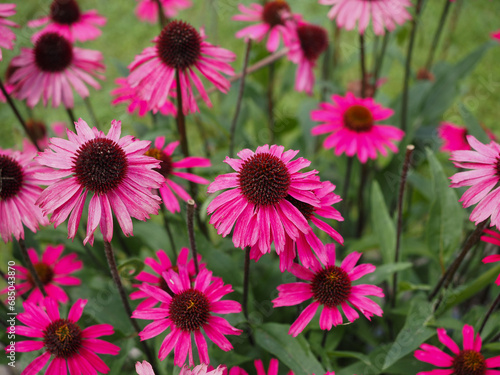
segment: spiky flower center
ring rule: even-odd
[[[40,140],[45,138],[47,134],[47,130],[45,125],[44,122],[37,120],[32,119],[28,119],[26,122],[27,128],[28,133],[36,140]]]
[[[46,33],[39,37],[35,44],[34,51],[35,62],[39,69],[45,72],[59,72],[65,70],[71,63],[73,59],[73,48],[70,42],[62,36],[56,33]]]
[[[54,272],[50,266],[44,263],[40,262],[39,263],[35,263],[34,266],[36,272],[39,278],[43,285],[49,284],[52,280],[54,276]],[[35,285],[35,283],[32,275],[28,273],[28,281],[29,281],[31,285]]]
[[[184,331],[192,332],[200,329],[207,323],[210,316],[210,303],[205,294],[192,288],[175,295],[173,298],[169,308],[169,317],[177,327]]]
[[[59,24],[70,25],[78,21],[81,15],[80,10],[78,4],[75,0],[54,0],[50,7],[50,18],[55,22]]]
[[[458,356],[454,360],[452,366],[455,375],[484,375],[486,372],[486,365],[484,356],[480,353],[474,350],[465,350],[460,352]]]
[[[346,301],[350,295],[352,285],[351,280],[347,273],[340,267],[330,265],[317,273],[314,277],[311,285],[314,298],[324,305],[331,308],[337,306]]]
[[[343,115],[344,119],[344,124],[350,129],[357,132],[363,132],[370,131],[374,124],[374,119],[372,114],[370,110],[364,106],[360,105],[353,105],[346,110]]]
[[[272,27],[279,25],[284,25],[284,21],[283,16],[291,11],[291,10],[287,2],[283,0],[278,0],[272,1],[266,3],[263,10],[262,15],[262,20],[266,23]]]
[[[77,354],[82,345],[82,332],[79,326],[73,322],[67,319],[59,319],[52,322],[44,331],[44,345],[47,351],[59,358],[65,359]]]
[[[146,153],[147,156],[150,156],[155,158],[156,159],[161,161],[160,166],[160,168],[153,169],[157,171],[161,174],[166,178],[168,178],[171,174],[173,170],[173,162],[171,156],[170,156],[161,150],[160,150],[156,148],[150,148]]]
[[[326,30],[324,28],[314,25],[309,24],[306,24],[298,26],[297,31],[300,44],[305,57],[311,61],[316,61],[323,52],[327,49],[328,45],[328,38]]]
[[[296,207],[305,218],[306,220],[310,220],[314,213],[314,207],[311,205],[307,203],[298,200],[294,198],[290,195],[289,194],[286,198],[292,205]]]
[[[174,69],[184,70],[194,65],[201,58],[201,48],[202,38],[196,29],[186,22],[174,20],[168,23],[162,31],[157,42],[157,51],[160,58],[166,65]]]
[[[8,156],[4,155],[0,155],[0,200],[3,201],[11,198],[17,195],[23,185],[24,177],[23,171],[19,163],[12,158]]]
[[[79,184],[88,190],[95,192],[99,194],[104,194],[118,187],[127,175],[128,163],[125,152],[117,143],[110,139],[106,138],[96,138],[88,141],[79,148],[75,157],[73,157],[74,163],[73,170]]]
[[[277,157],[268,153],[260,153],[254,155],[245,161],[239,172],[239,183],[242,193],[248,201],[258,206],[268,206],[277,204],[288,195],[288,191],[291,181],[290,175],[284,162]]]

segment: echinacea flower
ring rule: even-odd
[[[471,150],[467,140],[468,131],[466,127],[459,126],[455,124],[448,122],[441,122],[438,128],[438,133],[439,137],[443,140],[443,144],[440,150],[444,152],[447,151],[451,152],[461,150]],[[496,139],[493,133],[487,129],[485,130],[491,140]]]
[[[293,33],[289,45],[289,49],[288,56],[289,60],[298,65],[297,67],[295,81],[295,90],[301,92],[305,92],[310,95],[312,95],[315,79],[313,68],[316,66],[316,62],[320,55],[328,48],[328,36],[326,30],[319,26],[300,21],[287,21],[287,28]]]
[[[56,33],[44,33],[37,40],[33,49],[22,48],[20,55],[13,58],[12,63],[13,67],[17,68],[8,82],[13,85],[16,92],[16,98],[21,100],[26,99],[28,107],[33,107],[43,98],[44,107],[51,100],[54,108],[59,106],[62,102],[66,108],[72,108],[74,104],[73,89],[83,98],[90,96],[85,83],[96,89],[100,88],[99,84],[92,76],[103,79],[99,73],[104,71],[102,52],[74,47],[68,39]]]
[[[297,16],[292,16],[289,4],[284,0],[275,0],[267,2],[263,5],[257,3],[253,3],[248,7],[239,3],[238,8],[242,14],[235,15],[231,18],[236,21],[257,22],[259,23],[244,28],[236,33],[236,38],[248,38],[260,42],[267,36],[268,37],[266,47],[269,52],[274,52],[278,49],[281,36],[286,44],[294,36],[290,29],[286,27],[286,21],[292,17],[298,20]]]
[[[24,312],[18,315],[17,319],[26,326],[16,325],[16,334],[32,338],[32,340],[15,342],[15,352],[28,352],[44,350],[43,354],[34,359],[24,370],[21,375],[33,375],[41,372],[45,365],[51,361],[44,374],[49,375],[67,374],[67,366],[71,375],[84,374],[108,373],[110,369],[96,353],[101,354],[117,355],[121,348],[97,337],[112,335],[114,331],[113,327],[108,324],[95,325],[82,329],[78,323],[82,315],[87,300],[80,299],[76,301],[69,311],[67,318],[61,318],[56,301],[47,297],[41,305],[36,305],[29,302],[23,302]],[[5,349],[9,352],[9,346]]]
[[[81,281],[77,278],[70,275],[83,267],[83,263],[77,259],[77,253],[72,253],[60,258],[64,249],[64,245],[54,246],[48,245],[45,251],[42,255],[41,259],[33,248],[28,249],[29,256],[48,296],[58,302],[65,303],[69,301],[68,294],[59,286],[76,285],[80,285]],[[17,292],[20,296],[32,290],[26,301],[36,304],[40,304],[44,297],[34,282],[33,278],[28,269],[22,266],[13,266],[16,270],[16,278],[18,280],[15,286]],[[1,293],[6,293],[8,289],[4,289]]]
[[[332,133],[324,140],[323,145],[326,149],[333,148],[337,156],[345,152],[350,158],[356,154],[361,163],[365,163],[369,159],[376,159],[378,150],[382,155],[387,156],[386,147],[395,152],[399,151],[393,142],[401,140],[404,135],[403,131],[393,126],[377,124],[374,122],[385,120],[392,116],[394,111],[377,103],[371,98],[356,98],[353,94],[348,92],[344,98],[338,95],[332,95],[332,103],[325,102],[320,104],[320,109],[311,111],[311,120],[323,123],[312,129],[311,134],[316,135],[327,133]]]
[[[13,42],[15,41],[16,37],[15,33],[9,27],[19,27],[17,24],[10,20],[5,19],[16,14],[16,4],[0,4],[0,62],[2,59],[2,47],[10,50],[13,49]]]
[[[35,233],[39,229],[39,225],[48,225],[48,220],[43,215],[41,210],[34,204],[43,189],[38,185],[43,185],[47,182],[41,179],[36,175],[40,173],[49,172],[48,168],[40,166],[37,162],[33,160],[35,153],[29,150],[23,152],[17,151],[0,149],[0,236],[4,242],[10,241],[12,236],[19,240],[24,238],[24,229],[23,224]]]
[[[208,193],[213,193],[225,189],[229,189],[218,196],[209,204],[207,211],[211,216],[210,223],[214,225],[218,234],[224,237],[228,235],[234,227],[234,233],[232,239],[235,246],[243,249],[248,246],[256,246],[264,254],[269,252],[273,241],[278,255],[284,252],[287,234],[293,241],[298,238],[300,232],[307,234],[311,229],[307,221],[298,208],[289,201],[288,197],[313,207],[320,207],[320,201],[313,191],[322,187],[315,170],[302,173],[298,171],[310,165],[310,161],[301,158],[291,161],[300,151],[290,150],[285,151],[283,146],[271,145],[264,145],[257,148],[255,152],[245,149],[236,154],[242,159],[232,159],[228,157],[223,161],[232,167],[236,172],[218,176],[208,188]]]
[[[314,265],[310,270],[298,264],[292,264],[291,273],[297,277],[308,281],[278,285],[279,297],[273,300],[274,307],[289,306],[297,305],[313,297],[314,301],[304,309],[295,322],[290,327],[289,334],[296,336],[301,333],[314,316],[319,307],[323,306],[319,322],[321,330],[328,330],[344,322],[339,309],[343,311],[350,323],[359,318],[359,314],[355,311],[351,305],[358,309],[369,321],[373,315],[382,316],[383,312],[379,305],[367,297],[367,295],[381,297],[385,297],[382,289],[376,286],[367,284],[353,285],[354,281],[369,273],[375,271],[375,266],[368,264],[362,264],[354,267],[362,254],[354,251],[344,259],[340,267],[335,265],[335,246],[326,244],[328,260],[324,267],[318,264]]]
[[[33,35],[32,40],[35,42],[43,33],[54,32],[63,36],[71,42],[78,41],[83,42],[96,39],[102,34],[100,28],[106,24],[106,18],[98,14],[96,10],[90,10],[82,13],[76,0],[53,0],[50,6],[50,12],[48,16],[35,20],[29,21],[28,26],[32,28],[36,28],[41,26],[48,25]]]
[[[99,225],[105,241],[110,242],[113,235],[113,210],[120,226],[126,236],[134,234],[131,216],[143,221],[149,218],[149,214],[158,214],[159,198],[151,193],[151,189],[160,187],[164,180],[162,176],[152,169],[159,167],[159,161],[144,154],[150,146],[150,141],[140,141],[129,135],[121,138],[121,122],[113,120],[107,136],[95,127],[91,129],[84,120],[80,119],[75,124],[76,134],[68,130],[68,140],[51,137],[49,147],[36,158],[40,164],[53,168],[53,170],[38,178],[58,179],[44,190],[37,201],[45,215],[52,214],[50,221],[57,227],[69,216],[68,227],[68,238],[74,239],[78,228],[87,196],[91,197],[88,210],[87,234],[84,240],[84,244],[89,241],[93,244],[95,231]]]
[[[265,370],[262,360],[259,359],[254,361],[254,365],[256,370],[256,375],[278,375],[279,363],[278,359],[272,358],[270,361],[268,371]],[[226,371],[224,375],[249,375],[246,371],[239,367],[235,366],[230,369],[228,373]],[[291,370],[288,374],[289,375],[295,374]]]
[[[177,169],[184,168],[209,167],[211,164],[210,160],[202,157],[187,157],[178,161],[173,161],[172,156],[176,148],[179,144],[179,141],[171,142],[164,147],[165,141],[165,136],[155,138],[154,147],[147,150],[146,155],[151,156],[160,161],[160,167],[156,170],[166,178],[159,191],[166,208],[173,213],[180,212],[180,208],[179,203],[174,193],[185,201],[192,199],[183,187],[172,180],[172,177],[182,178],[191,182],[199,184],[209,184],[209,181],[192,173],[178,171]]]
[[[225,369],[221,365],[216,369],[208,370],[208,366],[205,364],[200,364],[191,370],[188,366],[183,366],[178,375],[223,375]],[[136,371],[138,375],[155,375],[152,366],[146,361],[141,362],[143,363],[137,362],[136,365]]]
[[[147,48],[129,65],[130,73],[127,80],[131,88],[136,88],[138,97],[148,102],[149,110],[163,107],[167,102],[173,87],[179,81],[184,113],[199,111],[193,92],[193,84],[207,105],[211,107],[211,102],[206,92],[203,84],[195,70],[197,70],[220,91],[227,93],[230,87],[230,81],[221,74],[234,75],[234,70],[228,63],[235,60],[235,54],[229,51],[206,42],[204,32],[200,33],[192,26],[186,22],[174,20],[170,22],[165,26],[160,35],[153,40],[156,46]]]
[[[407,9],[412,6],[411,0],[319,0],[319,4],[333,6],[327,15],[331,20],[335,19],[338,27],[348,30],[353,30],[358,22],[358,28],[360,35],[364,33],[371,19],[374,31],[376,35],[383,35],[386,29],[392,32],[396,27],[411,19],[411,16]]]
[[[228,300],[221,301],[221,298],[232,291],[231,285],[224,285],[222,279],[212,277],[212,272],[202,268],[192,284],[189,277],[187,267],[179,266],[178,273],[171,269],[163,273],[163,278],[173,294],[172,296],[158,287],[146,284],[141,285],[140,289],[163,304],[161,308],[135,310],[132,316],[133,318],[155,320],[144,328],[140,333],[141,340],[146,340],[159,335],[169,327],[170,332],[164,339],[159,352],[159,359],[164,360],[170,352],[174,349],[174,364],[182,367],[189,353],[189,365],[194,366],[191,339],[193,333],[201,363],[209,364],[209,360],[206,341],[202,329],[209,339],[225,352],[234,348],[224,335],[239,335],[242,331],[231,326],[226,319],[213,315],[213,313],[219,314],[238,313],[242,310],[239,302]]]
[[[500,233],[487,229],[486,228],[483,232],[491,236],[487,236],[485,235],[481,236],[481,240],[495,245],[500,246]],[[489,263],[500,262],[500,254],[493,254],[495,255],[490,255],[483,258],[482,262],[486,264]],[[500,273],[495,283],[500,286]]]
[[[491,32],[491,36],[492,38],[500,41],[500,30],[492,33]]]
[[[500,371],[492,370],[500,367],[500,356],[485,359],[484,355],[481,353],[482,341],[479,333],[475,336],[473,327],[469,325],[464,325],[462,332],[463,340],[463,350],[449,337],[444,328],[437,328],[438,340],[449,349],[452,353],[451,355],[436,347],[425,343],[420,346],[420,349],[415,351],[414,355],[419,360],[442,368],[429,371],[420,372],[416,375],[451,375],[456,374],[479,375],[497,375]]]
[[[159,262],[151,257],[146,258],[144,262],[146,265],[150,266],[156,275],[142,270],[136,277],[136,280],[152,285],[157,286],[161,289],[170,294],[173,294],[162,275],[166,271],[173,269],[175,272],[181,266],[187,268],[190,279],[194,280],[196,273],[194,261],[192,258],[188,262],[189,254],[189,248],[182,248],[178,256],[175,264],[172,263],[165,251],[160,249],[156,253]],[[129,295],[132,300],[146,298],[137,307],[138,310],[154,307],[159,301],[141,290],[137,290]],[[202,257],[198,254],[199,269],[203,269],[206,268],[206,264],[201,262]],[[139,285],[133,285],[133,287],[138,288],[141,286]]]
[[[135,12],[139,20],[146,22],[153,23],[158,23],[158,5],[156,0],[135,0],[139,2],[136,8]],[[160,0],[163,10],[164,14],[167,19],[169,18],[176,17],[180,10],[188,8],[192,6],[191,0]]]
[[[500,198],[500,188],[498,184],[500,181],[500,173],[498,160],[500,156],[500,145],[493,141],[486,145],[478,141],[474,136],[468,135],[466,138],[472,150],[461,150],[452,152],[450,160],[452,160],[457,168],[471,169],[467,171],[456,173],[450,178],[452,182],[450,186],[454,188],[470,186],[460,199],[464,208],[477,204],[470,216],[470,220],[478,224],[491,217],[491,221],[490,226],[495,226],[500,230],[500,207],[498,203]]]

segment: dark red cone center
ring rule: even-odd
[[[50,324],[44,331],[44,340],[43,340],[46,350],[57,357],[65,359],[71,357],[77,353],[81,347],[82,339],[82,332],[79,326],[67,319],[58,319]]]
[[[168,23],[162,31],[157,42],[157,47],[158,55],[165,64],[173,69],[184,70],[194,65],[201,58],[201,48],[202,38],[196,29],[186,22],[174,20]]]
[[[70,25],[76,22],[80,19],[81,13],[78,4],[75,0],[54,0],[51,5],[50,10],[50,17],[53,21],[57,23],[66,25]]]
[[[166,178],[168,178],[171,174],[173,170],[173,162],[171,156],[168,155],[164,152],[163,151],[156,148],[150,148],[146,153],[147,156],[150,156],[155,158],[156,159],[161,161],[160,166],[160,168],[155,168],[155,170],[159,172],[161,174]]]
[[[370,131],[374,124],[374,120],[371,111],[367,108],[361,105],[353,105],[347,109],[344,113],[344,124],[350,129],[357,132],[363,132]]]
[[[308,24],[298,26],[297,31],[302,51],[307,59],[311,61],[316,61],[323,52],[327,49],[328,45],[328,38],[326,30],[324,28],[314,25]]]
[[[290,195],[289,195],[285,198],[296,207],[305,218],[306,220],[310,220],[314,213],[314,207],[311,205],[307,203],[298,200],[294,198]]]
[[[193,289],[189,289],[185,291],[175,295],[172,300],[169,310],[169,317],[177,327],[184,331],[192,332],[200,329],[208,322],[210,315],[210,303],[207,297],[200,291]]]
[[[480,353],[474,350],[465,350],[460,352],[458,356],[454,360],[452,366],[455,375],[484,375],[486,372],[486,365],[484,356]]]
[[[53,278],[54,274],[52,268],[48,265],[44,263],[40,262],[41,263],[35,263],[34,266],[36,272],[39,278],[43,285],[45,285],[51,282]],[[29,281],[31,285],[35,286],[35,283],[31,274],[28,274],[28,281]]]
[[[17,195],[23,185],[24,177],[23,171],[19,163],[10,157],[5,155],[0,155],[0,200],[4,201],[13,197]]]
[[[316,274],[311,285],[314,298],[322,304],[331,308],[339,305],[344,302],[346,302],[350,294],[352,285],[350,277],[347,274],[342,268],[330,265]]]
[[[34,50],[35,62],[39,69],[45,72],[59,72],[65,70],[71,63],[73,59],[73,48],[71,43],[65,38],[56,33],[46,33],[39,37],[35,44]]]
[[[279,25],[284,25],[283,16],[291,11],[291,10],[287,2],[282,0],[278,0],[276,1],[272,1],[265,3],[262,15],[262,20],[266,23],[272,27]]]

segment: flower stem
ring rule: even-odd
[[[250,253],[251,247],[247,246],[245,249],[244,273],[243,288],[243,295],[242,308],[244,316],[247,322],[246,330],[249,338],[249,342],[254,346],[254,341],[249,322],[248,306],[249,286],[250,259]]]
[[[449,13],[450,6],[452,4],[450,0],[445,0],[445,5],[442,12],[438,27],[435,34],[429,53],[425,68],[429,72],[431,68],[435,54],[444,25],[446,23],[446,19]]]
[[[21,254],[26,265],[29,271],[33,278],[33,280],[36,286],[41,292],[44,297],[47,297],[47,294],[36,270],[29,256],[24,239],[20,238],[18,241],[20,249]]]
[[[270,144],[274,144],[275,133],[274,130],[275,126],[274,115],[274,94],[275,72],[275,62],[269,65],[268,88],[267,92],[268,110],[268,122],[269,140]]]
[[[374,97],[377,90],[377,82],[380,76],[380,73],[382,69],[383,63],[385,56],[388,43],[391,33],[387,32],[386,32],[383,39],[382,43],[382,47],[380,53],[377,58],[373,74],[373,79],[374,93],[373,95]]]
[[[463,8],[464,0],[457,0],[455,8],[451,17],[450,23],[449,30],[447,37],[443,43],[442,52],[442,56],[444,60],[446,56],[449,48],[451,44],[453,34],[456,29],[461,11]]]
[[[186,131],[185,118],[183,110],[183,102],[181,86],[180,77],[180,72],[177,68],[175,75],[176,82],[177,102],[177,117],[176,117],[181,147],[184,157],[189,157],[189,149],[187,140]]]
[[[351,177],[354,158],[352,157],[347,156],[347,161],[346,172],[344,181],[344,185],[342,195],[342,199],[343,199],[342,203],[341,212],[344,217],[344,220],[347,220],[348,216],[348,195]]]
[[[66,108],[66,111],[70,120],[71,126],[72,124],[72,129],[76,131],[75,122],[76,122],[74,114],[71,108]]]
[[[364,226],[365,219],[364,214],[364,192],[366,188],[366,183],[368,179],[369,170],[368,165],[367,167],[368,162],[361,165],[361,175],[360,184],[358,188],[358,198],[357,196],[358,204],[358,219],[356,233],[356,237],[360,239]]]
[[[169,221],[167,215],[167,211],[165,205],[163,204],[161,208],[164,226],[167,233],[172,251],[174,255],[175,259],[174,263],[177,263],[176,262],[178,255],[174,240],[171,229],[170,228]]]
[[[167,18],[165,16],[163,6],[160,0],[155,0],[156,3],[158,7],[158,18],[160,30],[164,30],[163,29],[166,25],[168,22]]]
[[[28,128],[25,122],[12,99],[6,90],[1,79],[0,80],[0,89],[6,99],[8,103],[15,115],[17,119],[23,128],[26,134],[37,149],[37,150],[41,152],[42,151],[37,142],[34,136],[31,132],[28,131]]]
[[[479,336],[481,334],[488,320],[496,308],[500,303],[500,292],[499,294],[495,300],[490,307],[485,316],[483,319],[482,323],[478,332]]]
[[[195,240],[194,223],[195,201],[191,199],[187,201],[187,224],[189,240],[192,253],[192,257],[194,261],[196,275],[198,275],[199,271],[196,242]]]
[[[104,244],[105,253],[113,280],[118,289],[121,300],[127,315],[135,331],[139,334],[141,330],[137,323],[135,319],[132,318],[132,311],[119,275],[111,243],[105,241]],[[158,370],[155,369],[155,359],[148,345],[143,341],[140,342],[146,355],[156,374]]]
[[[243,68],[242,72],[243,72],[241,79],[237,101],[235,111],[230,130],[230,134],[229,155],[232,159],[234,155],[234,146],[236,127],[241,108],[245,85],[246,76],[249,59],[251,48],[252,40],[248,38],[246,49]]]
[[[99,128],[99,126],[98,121],[89,98],[90,97],[85,97],[84,99],[84,103],[90,116],[95,127]]]
[[[411,30],[405,67],[404,81],[402,103],[402,108],[401,129],[405,132],[407,128],[408,112],[409,90],[409,83],[411,67],[411,63],[414,45],[415,38],[418,22],[419,17],[422,7],[423,0],[417,0],[415,15],[411,22],[412,22],[412,26]]]
[[[397,225],[396,244],[395,255],[395,259],[394,263],[398,263],[400,256],[400,244],[402,228],[403,200],[404,196],[404,192],[408,173],[410,165],[411,156],[414,150],[414,145],[408,145],[406,148],[406,152],[400,181],[400,185],[398,199],[398,208]],[[392,306],[393,308],[396,306],[397,284],[397,277],[398,273],[396,271],[393,276]]]
[[[327,337],[329,332],[329,330],[325,330],[322,337],[321,346],[322,348],[326,348],[325,347],[327,341]]]
[[[360,34],[359,36],[360,46],[360,57],[361,79],[361,97],[364,98],[366,97],[366,88],[367,84],[366,77],[366,70],[365,49],[365,43],[364,34]]]
[[[334,22],[335,31],[334,34],[334,44],[333,51],[332,66],[333,74],[335,74],[337,67],[339,64],[341,58],[340,51],[341,51],[340,47],[341,33],[342,29]]]

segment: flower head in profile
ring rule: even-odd
[[[475,335],[473,327],[469,325],[464,325],[462,332],[463,340],[463,350],[449,337],[444,328],[437,328],[438,340],[452,353],[451,355],[436,347],[425,343],[420,346],[420,349],[415,351],[414,355],[419,360],[441,368],[436,370],[420,372],[416,375],[442,374],[493,375],[500,372],[492,369],[500,368],[500,356],[489,358],[487,360],[481,352],[482,342],[479,333]]]
[[[340,267],[335,265],[335,245],[326,245],[328,260],[324,267],[317,264],[310,270],[298,264],[292,264],[291,273],[297,277],[308,281],[278,285],[279,296],[273,301],[274,307],[289,306],[300,304],[313,297],[313,302],[307,307],[303,311],[291,326],[289,332],[294,337],[301,333],[314,316],[319,307],[323,306],[319,323],[321,329],[326,330],[343,323],[343,319],[340,310],[342,310],[350,323],[359,318],[359,315],[351,305],[358,309],[369,321],[373,315],[382,316],[383,312],[379,305],[367,297],[367,295],[381,297],[385,297],[382,289],[373,285],[364,284],[352,285],[354,281],[375,270],[375,266],[368,264],[363,264],[355,266],[362,254],[355,252],[348,255],[342,262]]]
[[[136,280],[152,285],[156,286],[168,293],[174,295],[163,277],[163,273],[171,269],[178,271],[179,267],[186,267],[191,281],[195,279],[196,273],[194,261],[193,259],[189,259],[189,248],[182,248],[178,256],[175,264],[173,264],[164,250],[158,250],[156,253],[158,261],[151,257],[146,258],[144,262],[147,265],[153,270],[154,274],[144,271],[142,271],[137,275]],[[158,303],[158,300],[150,296],[141,290],[137,290],[129,295],[132,300],[146,298],[137,307],[138,310],[153,307]],[[201,263],[202,257],[198,253],[198,258],[199,268],[202,269],[206,268],[206,263]],[[140,285],[132,285],[136,288],[140,288]]]
[[[451,152],[461,150],[470,150],[470,146],[467,140],[468,131],[466,127],[459,126],[449,122],[442,122],[438,128],[438,133],[439,137],[443,140],[443,144],[440,150],[444,152],[447,151]],[[493,133],[487,129],[484,129],[491,140],[496,139]]]
[[[68,296],[61,286],[73,286],[82,284],[80,279],[70,275],[83,268],[83,263],[77,259],[77,254],[73,253],[60,257],[64,249],[64,245],[54,246],[48,245],[41,258],[33,248],[28,249],[29,256],[39,278],[43,285],[48,296],[58,302],[67,303],[69,300]],[[16,278],[18,280],[15,286],[17,293],[21,295],[31,291],[26,301],[36,304],[40,304],[44,298],[41,292],[37,287],[29,270],[22,266],[13,266],[16,270]],[[5,288],[1,293],[5,293],[9,290]]]
[[[207,105],[211,107],[211,102],[200,78],[198,72],[222,92],[227,93],[230,87],[230,81],[222,75],[233,75],[235,70],[228,64],[236,59],[234,53],[206,42],[204,32],[199,33],[192,25],[182,21],[174,20],[166,25],[159,36],[153,40],[156,46],[147,48],[129,65],[130,73],[127,80],[131,88],[136,88],[138,96],[143,100],[147,101],[149,110],[162,108],[168,100],[174,86],[178,82],[182,98],[183,110],[185,114],[198,111],[198,106],[195,99],[193,85]]]
[[[267,1],[264,5],[253,3],[248,7],[242,4],[237,5],[241,13],[232,17],[232,19],[238,21],[253,22],[257,22],[257,24],[245,27],[236,33],[236,38],[248,38],[260,42],[267,36],[267,40],[266,47],[269,52],[274,52],[278,49],[281,37],[287,45],[293,36],[293,32],[286,26],[286,21],[292,18],[298,20],[299,16],[293,16],[289,4],[284,0]]]
[[[9,28],[14,27],[19,27],[16,23],[5,18],[12,16],[16,14],[16,4],[7,4],[0,4],[0,62],[2,59],[2,47],[10,50],[13,49],[14,44],[12,43],[15,41],[16,37],[15,33]]]
[[[17,239],[24,239],[24,225],[32,231],[35,232],[39,229],[39,225],[48,225],[48,219],[43,216],[42,211],[34,204],[42,190],[38,185],[43,185],[47,182],[36,177],[40,173],[49,172],[48,168],[40,166],[33,158],[35,154],[32,150],[20,151],[8,150],[0,149],[0,235],[3,241],[7,242],[11,240],[12,236]]]
[[[238,153],[239,159],[226,158],[224,162],[232,167],[236,172],[218,176],[208,188],[208,193],[214,193],[221,190],[229,189],[218,196],[208,205],[207,212],[211,214],[210,223],[214,225],[218,233],[224,237],[228,235],[234,227],[233,240],[234,245],[243,249],[248,246],[256,246],[264,254],[270,252],[273,241],[278,256],[284,251],[288,236],[293,240],[297,239],[300,233],[308,234],[311,229],[306,219],[297,207],[291,203],[289,197],[294,199],[298,202],[320,208],[320,201],[313,191],[322,187],[321,183],[316,175],[318,171],[298,172],[310,165],[310,161],[303,158],[292,160],[299,152],[294,150],[286,150],[283,146],[265,145],[257,148],[255,152],[246,148]]]
[[[311,112],[311,119],[322,123],[312,129],[311,134],[316,135],[331,133],[323,142],[323,146],[327,149],[334,148],[336,156],[345,152],[347,156],[357,156],[361,163],[365,163],[369,159],[376,159],[379,151],[383,156],[387,155],[386,147],[395,152],[399,151],[394,143],[402,139],[404,135],[403,131],[393,126],[378,124],[374,122],[385,120],[392,116],[394,112],[392,109],[382,107],[371,98],[357,98],[351,93],[347,93],[345,97],[337,95],[332,96],[333,103],[324,102],[320,104],[320,108]]]
[[[114,328],[108,324],[99,324],[82,329],[78,323],[88,300],[78,299],[70,309],[67,318],[61,318],[57,302],[50,298],[46,298],[41,305],[36,305],[29,302],[23,302],[24,312],[17,316],[18,320],[26,326],[18,325],[16,329],[16,335],[30,337],[31,340],[16,342],[14,351],[19,352],[29,352],[43,350],[43,354],[34,359],[24,370],[21,375],[39,374],[48,362],[51,362],[44,373],[48,375],[54,375],[59,374],[68,367],[70,374],[85,374],[108,373],[110,369],[97,354],[117,355],[120,350],[118,346],[98,338],[100,337],[114,334]],[[9,346],[5,350],[9,352]]]
[[[96,39],[102,34],[100,28],[106,24],[106,18],[98,14],[96,10],[82,12],[76,0],[53,0],[50,6],[50,11],[49,15],[36,20],[29,21],[28,26],[34,28],[40,27],[46,25],[44,28],[33,35],[32,40],[35,41],[44,33],[49,32],[54,32],[63,36],[71,42],[78,41],[83,42]]]
[[[178,273],[171,269],[163,273],[163,277],[173,296],[158,287],[144,283],[140,289],[151,297],[162,303],[162,307],[149,309],[136,309],[131,317],[155,321],[148,324],[140,334],[141,339],[145,340],[159,335],[167,329],[170,329],[160,348],[159,355],[160,360],[164,360],[174,349],[174,365],[183,366],[187,357],[189,357],[189,365],[193,367],[192,334],[198,350],[199,358],[201,363],[209,364],[207,345],[203,331],[211,341],[224,351],[228,351],[233,348],[225,335],[239,335],[242,331],[233,327],[223,318],[212,314],[240,313],[241,309],[239,302],[228,300],[221,300],[221,298],[232,291],[231,285],[224,285],[222,279],[212,276],[212,272],[205,269],[200,270],[193,283],[189,277],[187,267],[179,266]]]
[[[110,242],[113,235],[113,211],[121,228],[126,236],[132,235],[133,229],[131,217],[144,221],[152,214],[157,214],[159,207],[159,198],[151,193],[151,189],[160,187],[164,180],[160,174],[152,169],[159,167],[159,161],[143,154],[149,149],[150,142],[137,140],[132,135],[121,137],[121,122],[113,120],[107,136],[95,127],[91,129],[83,119],[75,123],[76,134],[68,130],[68,140],[57,138],[51,138],[49,148],[39,155],[37,159],[40,164],[54,169],[39,178],[57,179],[42,192],[37,202],[45,215],[52,214],[50,221],[57,227],[69,217],[68,226],[68,238],[75,238],[87,197],[91,198],[88,209],[87,234],[83,242],[93,244],[95,231],[99,225],[105,241]]]
[[[397,25],[401,25],[412,18],[407,9],[412,6],[411,0],[319,0],[319,4],[333,6],[327,15],[331,20],[335,19],[338,27],[348,30],[353,30],[358,22],[358,30],[360,34],[364,33],[371,19],[373,28],[376,35],[383,35],[386,29],[393,32]]]
[[[158,22],[158,14],[159,16],[158,5],[156,0],[135,0],[139,3],[136,8],[135,12],[140,21],[147,22],[154,24]],[[179,11],[188,8],[192,6],[191,0],[160,0],[163,10],[164,14],[167,19],[171,18],[176,17]]]
[[[176,195],[185,201],[192,199],[183,187],[177,183],[173,181],[173,177],[181,178],[197,184],[209,184],[210,182],[206,179],[189,172],[182,172],[177,169],[204,167],[212,166],[210,160],[202,157],[189,157],[176,161],[173,160],[172,156],[176,148],[179,144],[179,141],[171,142],[165,146],[165,137],[161,136],[155,139],[154,146],[147,151],[146,154],[155,158],[160,161],[160,167],[156,170],[166,178],[159,191],[166,208],[173,213],[180,212],[180,207]]]
[[[481,240],[486,242],[491,243],[497,246],[500,246],[500,233],[497,232],[492,230],[486,229],[483,231],[488,235],[485,235],[481,236]],[[500,262],[500,254],[493,254],[495,255],[490,255],[483,258],[482,262],[486,264],[489,263]],[[500,286],[500,273],[495,283]]]
[[[82,98],[89,97],[89,91],[85,83],[96,89],[100,88],[99,84],[92,76],[103,79],[100,73],[104,71],[102,52],[74,47],[70,41],[57,33],[51,32],[42,35],[38,38],[33,49],[22,48],[19,56],[13,58],[12,65],[16,69],[8,82],[14,86],[15,94],[18,99],[22,100],[26,99],[29,107],[34,107],[42,98],[45,107],[50,99],[54,108],[62,104],[67,108],[74,107],[73,88]]]

